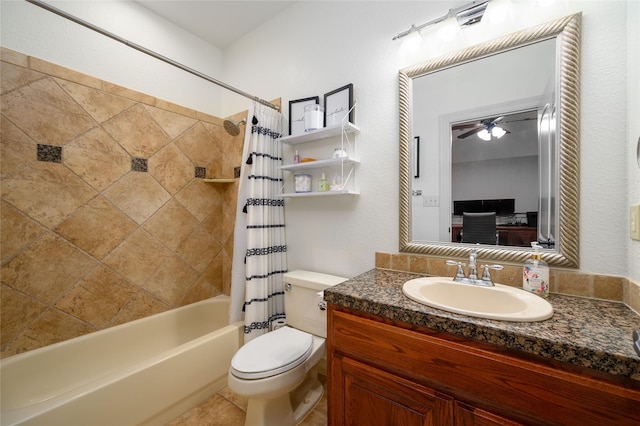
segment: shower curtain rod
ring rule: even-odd
[[[279,107],[265,100],[258,98],[218,80],[186,66],[139,45],[129,41],[121,37],[74,16],[64,11],[39,0],[26,0],[26,1],[76,23],[108,37],[134,49],[146,54],[196,76],[215,84],[233,92],[279,111]]]

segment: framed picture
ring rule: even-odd
[[[353,84],[349,84],[324,95],[325,119],[325,126],[328,127],[341,124],[344,117],[349,113],[348,121],[355,124],[355,112],[351,109],[353,105]]]
[[[305,129],[304,116],[304,106],[311,104],[319,104],[319,96],[314,96],[316,97],[311,97],[302,99],[289,101],[289,135],[293,136],[298,135],[304,133]]]

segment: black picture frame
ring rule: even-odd
[[[325,94],[324,95],[324,100],[325,116],[324,123],[325,127],[328,127],[342,124],[342,120],[348,111],[349,113],[349,122],[355,125],[355,112],[353,108],[353,84],[350,83],[346,85]]]
[[[289,135],[292,136],[302,134],[305,132],[304,114],[304,106],[311,104],[319,104],[319,96],[310,97],[296,100],[289,100]]]

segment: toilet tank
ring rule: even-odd
[[[318,304],[323,300],[321,292],[328,288],[348,280],[346,278],[308,271],[297,270],[284,274],[283,279],[285,291],[285,309],[287,324],[292,327],[312,334],[318,336],[326,338],[326,311],[319,308]]]

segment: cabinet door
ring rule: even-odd
[[[455,403],[454,417],[455,419],[455,426],[496,426],[500,425],[505,426],[516,426],[520,424],[484,410],[482,410],[464,403],[457,401]]]
[[[341,395],[344,409],[342,422],[337,422],[346,426],[392,426],[399,425],[408,426],[451,425],[453,421],[453,399],[431,389],[348,358],[342,358],[341,363],[342,378]]]

